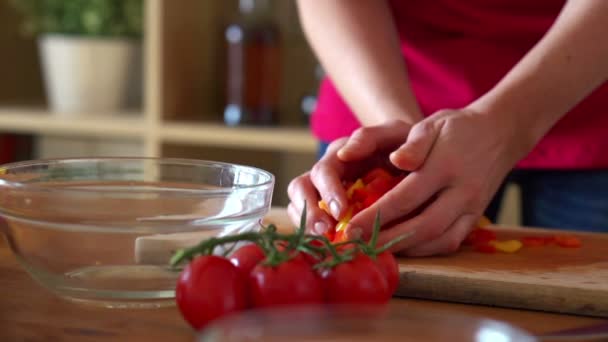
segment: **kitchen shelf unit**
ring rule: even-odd
[[[315,70],[316,62],[297,27],[297,17],[292,2],[276,1],[277,20],[284,38],[282,81],[281,124],[273,127],[229,127],[221,124],[221,74],[216,62],[221,59],[221,33],[224,23],[234,11],[236,1],[215,1],[183,0],[177,1],[145,0],[145,32],[143,40],[143,99],[141,108],[128,112],[97,116],[68,116],[49,112],[44,104],[41,72],[26,75],[22,91],[7,100],[0,95],[0,132],[29,134],[40,137],[55,137],[114,142],[123,141],[141,146],[141,155],[152,157],[185,157],[220,160],[262,167],[274,173],[278,177],[274,204],[286,204],[285,188],[289,180],[310,167],[316,158],[316,142],[305,125],[302,115],[297,114],[301,97],[316,88]],[[0,37],[1,44],[17,42],[17,50],[25,51],[21,56],[14,52],[11,59],[17,65],[0,67],[0,74],[9,68],[40,70],[35,42],[6,34]],[[13,14],[11,30],[15,30],[16,21]],[[5,84],[0,91],[12,89]],[[63,156],[59,154],[39,157],[59,157]],[[8,11],[5,4],[1,11]]]

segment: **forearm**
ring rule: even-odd
[[[490,115],[495,115],[497,120],[508,122],[518,121],[522,130],[514,134],[525,134],[524,139],[519,139],[523,154],[527,153],[550,129],[558,120],[596,88],[608,79],[608,45],[605,40],[608,35],[608,0],[569,0],[553,26],[541,41],[490,91],[470,106],[472,110]]]
[[[399,119],[414,123],[422,118],[419,107],[410,88],[404,61],[400,53],[398,36],[390,10],[386,1],[374,0],[340,0],[322,1],[299,0],[298,4],[301,21],[306,35],[319,60],[351,109],[363,125],[379,124],[388,120]]]

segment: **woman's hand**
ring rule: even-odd
[[[291,201],[287,208],[289,216],[294,224],[299,224],[304,203],[307,203],[307,227],[309,231],[318,234],[324,233],[339,220],[348,203],[342,181],[344,179],[354,179],[361,175],[362,171],[388,162],[386,151],[391,151],[402,144],[412,126],[405,122],[396,120],[385,125],[369,127],[357,130],[350,138],[344,138],[337,140],[330,144],[324,156],[313,166],[312,170],[301,175],[291,181],[288,187],[288,194]],[[360,158],[352,158],[347,161],[340,158],[338,153],[347,142],[352,146],[360,146],[359,154]],[[327,215],[323,210],[319,209],[317,203],[322,199],[327,203],[333,216]]]
[[[392,249],[411,256],[422,256],[454,252],[473,227],[506,175],[517,161],[528,152],[522,149],[517,141],[517,128],[514,122],[501,122],[492,116],[464,109],[440,111],[413,126],[409,132],[399,129],[400,124],[390,123],[369,128],[362,128],[350,137],[337,152],[337,157],[343,165],[367,159],[383,148],[395,147],[389,158],[396,167],[410,172],[405,179],[370,207],[362,211],[351,220],[346,232],[349,238],[361,236],[369,238],[376,213],[380,211],[382,228],[379,243],[383,243],[408,232],[415,233]],[[327,188],[317,187],[322,196],[328,196]]]

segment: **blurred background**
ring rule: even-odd
[[[2,47],[0,94],[0,163],[36,158],[136,155],[209,159],[253,165],[269,170],[277,176],[275,204],[288,204],[285,190],[289,180],[310,167],[315,159],[316,143],[308,131],[308,115],[314,107],[316,90],[321,71],[301,32],[294,2],[270,0],[174,1],[150,0],[9,0],[0,2],[0,43]]]
[[[286,189],[289,180],[308,169],[315,162],[317,145],[308,128],[308,116],[314,108],[316,88],[323,74],[301,31],[294,1],[270,0],[231,0],[211,1],[189,0],[6,0],[0,2],[0,44],[2,48],[0,74],[0,163],[38,158],[93,156],[147,156],[180,157],[216,160],[257,166],[272,172],[277,178],[273,205],[288,204]],[[511,187],[500,222],[517,223],[519,215],[516,205],[517,189]]]

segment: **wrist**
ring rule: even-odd
[[[360,114],[362,115],[357,115],[363,126],[367,126],[383,124],[391,121],[398,120],[406,123],[412,125],[422,120],[424,117],[418,107],[417,103],[386,103],[380,104],[380,103]]]
[[[497,101],[481,98],[465,108],[476,114],[488,117],[494,124],[495,130],[501,134],[503,139],[507,142],[508,153],[513,156],[513,162],[515,163],[520,159],[524,158],[538,143],[550,128],[553,125],[545,119],[533,109],[529,111],[519,108],[509,101]]]

